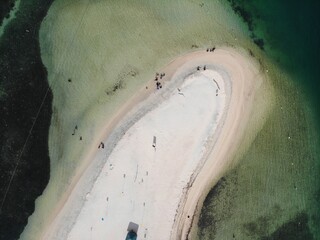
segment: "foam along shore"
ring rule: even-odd
[[[120,123],[113,128],[107,127],[103,138],[104,148],[96,146],[91,151],[90,164],[86,171],[75,175],[76,183],[65,195],[49,224],[42,234],[42,239],[125,239],[129,222],[133,222],[139,224],[138,235],[139,239],[185,239],[189,232],[195,211],[207,188],[223,174],[229,165],[242,139],[251,114],[256,92],[265,80],[257,62],[245,52],[229,48],[219,48],[212,52],[200,51],[187,54],[173,61],[161,71],[167,74],[161,81],[163,87],[156,91],[154,79],[150,81],[147,86],[140,90],[116,115]]]

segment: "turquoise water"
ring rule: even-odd
[[[319,123],[320,117],[320,109],[318,105],[320,102],[320,63],[319,58],[320,50],[320,2],[316,0],[308,0],[304,1],[294,0],[230,0],[231,3],[245,10],[249,15],[248,20],[251,22],[253,34],[259,38],[263,38],[265,51],[272,59],[279,63],[280,67],[289,72],[295,81],[303,87],[305,91],[306,99],[312,104],[313,110]]]

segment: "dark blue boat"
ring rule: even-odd
[[[128,232],[128,233],[125,240],[136,240],[137,238],[137,234],[133,231],[132,231]]]

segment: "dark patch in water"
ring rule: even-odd
[[[261,38],[254,38],[253,40],[256,45],[261,49],[264,50],[264,40]]]
[[[260,216],[255,222],[251,222],[243,225],[244,230],[247,236],[252,236],[250,237],[257,236],[261,236],[266,234],[270,224],[270,218],[266,216]]]
[[[8,18],[10,17],[10,11],[14,8],[15,4],[15,0],[1,0],[0,7],[0,26],[2,25],[3,21],[3,20],[5,17]]]
[[[231,215],[233,203],[233,199],[236,193],[237,177],[236,173],[230,174],[228,178],[222,177],[214,187],[209,193],[204,201],[198,223],[199,229],[198,233],[199,239],[214,239],[219,222],[229,218]]]
[[[283,210],[280,206],[276,204],[270,210],[267,215],[260,216],[254,220],[254,221],[243,224],[242,229],[242,230],[246,236],[250,237],[250,239],[257,239],[262,236],[266,236],[269,232],[269,230],[275,220],[278,219],[279,215],[283,214]]]
[[[48,130],[50,125],[52,96],[47,81],[47,72],[41,61],[38,37],[40,24],[53,0],[30,0],[21,2],[20,9],[17,13],[16,18],[7,26],[3,35],[0,40],[0,83],[1,89],[0,106],[0,197],[0,238],[5,240],[18,239],[26,224],[29,216],[33,213],[35,199],[42,193],[48,182],[50,166],[48,151]],[[15,173],[10,185],[10,180],[14,171]]]
[[[254,19],[252,14],[241,4],[241,1],[237,0],[227,0],[230,4],[235,13],[241,17],[245,23],[247,23],[249,31],[251,32],[250,36],[254,43],[262,50],[264,50],[264,40],[261,38],[259,38],[255,35],[254,30]]]
[[[238,14],[248,25],[248,27],[251,32],[254,30],[252,14],[244,8],[237,3],[236,2],[235,0],[229,0],[229,1],[231,4],[231,6],[237,15]]]
[[[120,81],[116,82],[110,89],[106,90],[106,94],[108,95],[112,95],[116,93],[116,91],[122,89],[124,87],[124,83],[121,79]]]
[[[297,215],[286,223],[281,226],[274,232],[271,235],[259,238],[262,240],[312,240],[314,239],[310,231],[308,224],[308,216],[306,213],[302,212]]]
[[[128,81],[128,77],[136,77],[139,73],[138,69],[132,66],[128,65],[127,64],[124,68],[124,69],[118,76],[115,84],[111,87],[104,91],[108,95],[113,95],[119,90],[124,88],[125,86],[125,82]]]

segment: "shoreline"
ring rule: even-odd
[[[239,147],[246,148],[242,145],[250,144],[253,139],[249,140],[248,139],[246,144],[240,142],[244,139],[244,134],[249,132],[250,126],[247,125],[251,117],[250,115],[255,113],[252,110],[254,103],[256,93],[259,88],[267,78],[263,73],[261,76],[259,62],[246,53],[249,67],[253,74],[251,79],[243,79],[247,83],[243,82],[241,86],[239,82],[234,81],[236,78],[231,77],[233,83],[233,94],[232,94],[227,118],[222,127],[222,131],[217,142],[208,154],[206,163],[203,167],[204,171],[200,172],[198,176],[191,182],[191,186],[188,190],[184,199],[180,206],[174,228],[170,239],[188,239],[190,232],[194,232],[197,226],[194,226],[198,219],[197,212],[197,208],[201,207],[206,196],[209,191],[223,175],[231,164],[235,165],[235,160],[238,160],[235,155],[238,151]],[[226,165],[218,164],[217,158],[224,159]],[[187,215],[192,216],[191,221],[185,221]],[[260,122],[260,127],[258,126],[256,130],[259,130],[262,126],[264,122]],[[232,144],[226,148],[225,144],[228,141]],[[266,112],[268,107],[264,102],[263,106]],[[215,175],[210,173],[215,172],[215,171],[219,173]],[[255,79],[258,82],[254,83]],[[234,92],[239,91],[238,94]],[[250,133],[254,135],[257,133]]]
[[[168,83],[167,79],[171,79],[185,69],[195,64],[193,57],[197,56],[205,57],[203,58],[197,63],[205,63],[209,60],[204,56],[212,54],[216,54],[221,51],[228,55],[228,54],[233,57],[237,57],[241,56],[252,64],[251,59],[246,59],[245,57],[249,58],[250,56],[242,51],[238,52],[238,51],[232,48],[228,47],[222,47],[217,49],[215,53],[205,53],[205,50],[195,52],[186,54],[179,57],[169,63],[161,72],[166,72],[166,78],[165,76],[164,86]],[[105,129],[102,132],[100,138],[96,140],[93,146],[97,144],[109,134],[116,125],[117,121],[121,119],[127,114],[127,110],[133,108],[133,106],[137,106],[145,100],[152,92],[152,87],[154,84],[154,80],[151,80],[141,89],[129,100],[124,104],[121,108],[111,119],[106,125]],[[50,219],[51,219],[51,223],[61,210],[63,205],[64,205],[75,187],[77,183],[88,167],[92,158],[96,151],[93,147],[86,156],[85,165],[82,165],[73,179],[72,183],[64,195]],[[181,231],[184,232],[190,228],[188,224],[183,223],[181,228],[182,217],[186,215],[181,213],[185,211],[180,207],[185,205],[188,209],[188,214],[189,216],[191,211],[198,206],[198,201],[189,203],[187,198],[184,204],[180,204],[179,214],[176,220],[175,218],[175,229],[170,239],[176,239],[175,231],[177,232]],[[201,179],[199,183],[197,180],[199,177],[194,179],[191,188],[191,194],[198,184],[203,185],[203,181],[207,182],[204,186],[199,187],[199,189],[203,189],[206,186],[212,185],[212,181]],[[249,94],[249,98],[253,96],[254,96],[254,90],[250,88]],[[201,198],[198,191],[190,195],[192,195]],[[233,104],[234,105],[238,98],[232,98],[231,100]],[[203,175],[208,174],[206,170],[206,174],[201,174],[201,171],[199,174],[200,178],[204,178]],[[227,169],[221,169],[220,174],[221,175]],[[206,163],[205,162],[205,166],[210,166],[210,164]],[[234,80],[230,77],[231,81]],[[148,89],[145,89],[147,85]],[[249,109],[251,107],[249,103]],[[216,62],[216,64],[220,64]],[[241,136],[239,139],[241,140]],[[195,214],[191,214],[193,216]]]

